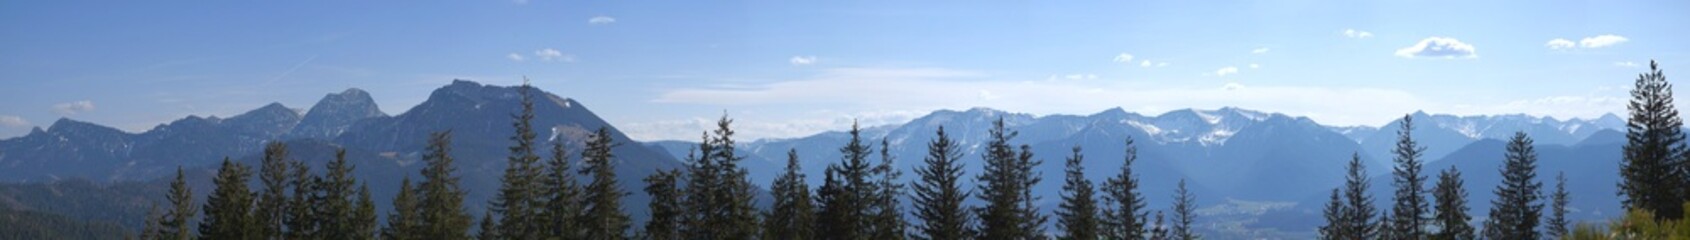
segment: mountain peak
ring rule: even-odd
[[[355,123],[364,119],[387,116],[378,106],[367,92],[357,88],[350,88],[339,93],[331,93],[326,95],[313,106],[289,132],[289,136],[298,137],[327,139],[337,136]]]

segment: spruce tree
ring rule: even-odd
[[[828,230],[827,235],[817,235],[820,237],[834,239],[872,239],[871,206],[876,190],[870,179],[872,173],[871,165],[868,161],[868,156],[872,151],[869,146],[862,141],[860,128],[854,123],[849,133],[852,138],[839,150],[842,156],[841,161],[829,167],[828,171],[838,177],[828,183],[833,189],[827,195],[822,219]]]
[[[690,151],[685,159],[688,163],[686,182],[684,190],[686,197],[682,231],[684,236],[696,239],[713,240],[728,239],[725,232],[719,210],[724,205],[714,194],[721,187],[716,163],[711,158],[715,150],[708,132],[701,135],[701,140],[695,152]]]
[[[1398,132],[1398,140],[1393,151],[1396,165],[1393,169],[1393,184],[1396,188],[1393,208],[1391,212],[1394,218],[1389,219],[1391,228],[1382,230],[1391,232],[1393,236],[1400,238],[1415,239],[1422,239],[1426,234],[1424,228],[1427,222],[1428,205],[1424,196],[1426,176],[1421,173],[1423,165],[1421,158],[1425,149],[1414,140],[1411,133],[1414,127],[1411,115],[1405,115],[1401,121],[1401,127]]]
[[[425,239],[421,233],[421,226],[422,222],[419,196],[416,196],[416,192],[408,176],[402,179],[400,189],[392,203],[393,209],[389,214],[387,220],[387,226],[381,230],[381,239],[398,240],[410,240]]]
[[[771,194],[774,198],[773,206],[764,218],[763,239],[812,239],[816,236],[811,226],[815,221],[814,215],[816,211],[812,204],[808,186],[805,182],[805,176],[800,168],[798,155],[795,149],[790,149],[788,153],[787,166],[785,172],[778,176],[771,186]]]
[[[1373,222],[1376,209],[1372,204],[1372,198],[1367,195],[1370,181],[1358,153],[1353,153],[1351,160],[1348,164],[1345,185],[1343,192],[1345,202],[1341,216],[1342,224],[1337,224],[1339,239],[1391,239],[1382,235],[1389,231],[1381,227],[1389,224],[1389,213],[1382,213],[1378,222]]]
[[[454,158],[451,154],[451,132],[438,132],[431,134],[423,159],[426,164],[421,171],[423,178],[417,189],[420,200],[418,204],[420,221],[418,236],[434,239],[470,239],[469,231],[474,222],[463,206],[463,199],[466,192],[460,188],[459,179],[455,174]]]
[[[318,207],[322,206],[322,197],[318,195],[319,191],[318,186],[322,181],[319,177],[310,173],[310,168],[301,161],[291,161],[290,171],[288,184],[292,191],[287,204],[287,214],[284,218],[284,225],[283,236],[287,239],[319,239],[324,237],[318,235],[319,231],[319,224]]]
[[[1507,145],[1504,164],[1500,171],[1504,181],[1493,191],[1497,196],[1492,202],[1493,206],[1486,223],[1485,236],[1491,239],[1537,239],[1541,236],[1537,230],[1543,205],[1540,201],[1541,183],[1535,180],[1537,155],[1532,145],[1533,141],[1523,132],[1517,132]]]
[[[264,154],[260,164],[259,177],[263,188],[256,203],[255,217],[259,230],[258,234],[260,239],[278,239],[282,238],[284,219],[288,212],[288,198],[287,191],[289,175],[289,163],[287,159],[287,145],[278,141],[274,141],[267,144],[264,150]]]
[[[843,217],[849,210],[844,202],[839,200],[843,194],[843,184],[837,177],[836,169],[829,167],[824,169],[824,178],[823,185],[817,188],[814,202],[817,206],[816,220],[814,224],[816,239],[850,239],[848,237],[855,237],[854,229],[848,229],[842,226],[847,224]]]
[[[581,188],[576,182],[576,173],[573,169],[562,141],[553,141],[551,155],[547,161],[547,165],[542,183],[543,187],[541,194],[544,201],[537,205],[542,207],[542,211],[537,217],[546,239],[575,239],[581,237],[580,226],[576,221],[576,217],[582,212],[581,201]]]
[[[143,240],[159,240],[166,239],[159,235],[162,230],[161,222],[163,221],[164,216],[160,212],[159,208],[156,204],[152,204],[148,210],[146,220],[142,229],[136,238]]]
[[[197,211],[195,209],[192,190],[187,186],[183,169],[179,165],[176,176],[169,185],[170,187],[167,197],[171,207],[159,221],[159,231],[157,235],[160,239],[182,240],[195,239],[194,233],[190,229],[190,222],[196,215]]]
[[[1171,229],[1172,233],[1171,238],[1183,240],[1189,240],[1198,239],[1199,235],[1195,231],[1193,224],[1195,220],[1196,200],[1194,195],[1189,192],[1184,179],[1181,179],[1176,190],[1173,208],[1174,214],[1173,225]]]
[[[1031,149],[1024,144],[1019,152],[1008,142],[1019,133],[1007,129],[1004,120],[1001,118],[993,122],[993,126],[988,133],[989,138],[983,158],[985,164],[983,172],[976,176],[979,190],[978,198],[985,202],[985,206],[975,209],[980,219],[980,239],[1041,239],[1044,235],[1037,229],[1044,223],[1044,219],[1030,203],[1037,201],[1030,193],[1030,187],[1039,181],[1031,168],[1039,162],[1032,160]]]
[[[1682,204],[1685,200],[1686,184],[1684,160],[1686,149],[1685,135],[1682,131],[1683,123],[1673,102],[1672,86],[1667,80],[1656,62],[1650,61],[1650,71],[1639,75],[1631,92],[1631,100],[1627,108],[1630,115],[1627,126],[1627,142],[1623,149],[1619,188],[1623,207],[1627,210],[1641,209],[1652,212],[1658,219],[1681,219],[1683,214]]]
[[[253,216],[254,193],[250,191],[247,185],[251,172],[250,168],[225,158],[220,167],[216,176],[213,180],[214,189],[207,198],[203,211],[205,215],[199,226],[199,233],[202,238],[211,239],[255,239],[257,231]]]
[[[678,170],[668,170],[659,172],[643,179],[647,185],[644,190],[652,199],[648,207],[651,213],[651,217],[644,227],[644,238],[650,240],[678,240],[683,239],[680,231],[684,212],[681,198],[683,193],[677,184],[680,177],[683,173]],[[808,239],[806,238],[764,238],[768,239]],[[809,229],[809,225],[796,225],[802,228]]]
[[[1566,218],[1567,211],[1567,207],[1570,202],[1570,195],[1565,189],[1566,181],[1564,172],[1558,172],[1556,179],[1556,191],[1550,195],[1551,207],[1551,216],[1545,223],[1548,237],[1559,239],[1567,236],[1570,232],[1568,226],[1572,223]]]
[[[1171,239],[1172,234],[1169,231],[1169,227],[1165,223],[1164,213],[1161,211],[1157,211],[1155,214],[1155,218],[1154,223],[1151,227],[1149,233],[1149,239],[1154,240],[1166,240]]]
[[[1104,185],[1105,199],[1110,207],[1103,209],[1104,221],[1107,227],[1103,234],[1112,239],[1143,239],[1148,235],[1146,209],[1146,201],[1138,189],[1139,182],[1132,169],[1132,165],[1137,159],[1137,149],[1132,138],[1128,137],[1125,141],[1124,157],[1119,174],[1107,180]]]
[[[1063,186],[1062,201],[1055,212],[1058,217],[1058,226],[1064,231],[1062,239],[1099,239],[1102,235],[1099,228],[1102,224],[1098,216],[1098,208],[1094,195],[1093,183],[1084,176],[1083,157],[1080,146],[1072,147],[1072,155],[1065,162],[1065,181]]]
[[[319,224],[318,238],[329,239],[353,239],[361,235],[360,223],[358,213],[360,206],[357,198],[360,190],[355,188],[359,184],[352,176],[353,167],[346,158],[346,152],[343,148],[336,151],[335,159],[328,163],[325,168],[325,174],[318,186],[321,196],[321,200],[317,206],[320,210],[317,217]]]
[[[888,140],[883,138],[881,142],[880,155],[882,161],[871,172],[876,178],[872,200],[871,225],[872,233],[869,237],[879,240],[892,240],[905,239],[907,224],[903,221],[900,197],[904,195],[903,189],[904,185],[898,182],[902,172],[893,167],[895,159],[890,153],[890,145]]]
[[[535,146],[536,135],[532,127],[532,120],[535,119],[532,93],[534,89],[525,80],[524,84],[518,89],[521,100],[519,113],[512,115],[512,125],[516,132],[510,137],[513,143],[509,148],[510,154],[504,174],[501,179],[501,186],[489,206],[491,212],[500,218],[492,223],[494,231],[491,236],[512,239],[538,239],[543,229],[537,216],[539,212],[533,204],[541,203],[537,196],[541,191],[539,180],[541,171],[537,164],[540,158],[536,153]]]
[[[1344,219],[1345,206],[1341,196],[1341,187],[1332,189],[1329,201],[1325,206],[1322,211],[1325,223],[1317,229],[1319,235],[1317,239],[1326,240],[1342,240],[1351,234],[1344,232],[1346,223],[1346,219]]]
[[[375,204],[372,199],[370,191],[367,185],[361,185],[358,191],[358,196],[357,207],[354,213],[352,222],[354,233],[351,239],[375,239],[378,235],[377,222],[378,224],[377,214],[375,208]]]
[[[1471,217],[1467,214],[1468,208],[1466,204],[1467,192],[1462,186],[1461,172],[1452,166],[1439,174],[1438,180],[1432,192],[1436,203],[1433,223],[1440,227],[1439,231],[1431,235],[1430,239],[1451,240],[1460,240],[1475,239],[1474,229],[1469,223]]]
[[[937,131],[935,139],[928,143],[928,153],[923,161],[925,166],[914,169],[919,179],[913,186],[915,216],[923,222],[915,227],[917,231],[911,238],[935,240],[953,240],[970,239],[975,233],[970,229],[971,215],[964,203],[971,193],[960,187],[964,167],[960,160],[962,156],[958,144],[951,139],[942,126]]]
[[[625,239],[629,224],[629,217],[623,212],[620,204],[623,197],[628,194],[618,184],[614,170],[616,160],[611,148],[618,146],[613,141],[608,128],[600,127],[595,134],[590,137],[581,155],[584,165],[578,173],[590,176],[591,180],[584,189],[584,213],[578,221],[583,227],[583,239],[600,240]]]
[[[491,217],[492,215],[491,211],[483,214],[483,218],[479,221],[480,223],[477,232],[476,239],[483,240],[499,239],[495,220]]]
[[[725,115],[717,123],[718,129],[705,133],[698,149],[698,154],[689,167],[689,181],[687,185],[688,201],[688,216],[685,230],[689,238],[708,239],[744,239],[756,237],[759,229],[757,212],[753,203],[753,186],[750,182],[747,170],[737,164],[745,157],[738,155],[735,142],[732,138],[735,133],[731,128],[732,120]]]

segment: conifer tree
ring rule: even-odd
[[[400,188],[392,203],[393,209],[389,214],[387,220],[387,226],[381,230],[382,239],[397,240],[406,240],[425,239],[421,234],[421,226],[422,222],[420,197],[416,196],[416,192],[408,176],[402,180]]]
[[[159,231],[157,235],[160,239],[185,240],[194,238],[194,233],[190,229],[190,222],[196,215],[197,211],[194,203],[192,190],[187,186],[183,169],[179,166],[176,176],[171,183],[167,198],[172,207],[169,210],[159,221]]]
[[[361,185],[358,191],[358,197],[357,208],[354,213],[353,222],[351,223],[354,227],[354,233],[351,239],[375,239],[378,235],[377,225],[378,221],[374,203],[372,199],[370,191],[367,185]]]
[[[213,180],[214,189],[207,198],[203,211],[205,215],[199,226],[199,233],[202,238],[211,239],[255,239],[257,231],[253,216],[254,195],[247,186],[251,171],[249,167],[231,161],[226,157],[220,167],[216,176]]]
[[[644,191],[653,198],[649,204],[651,217],[644,227],[644,238],[650,240],[679,240],[683,238],[680,232],[684,210],[681,197],[683,193],[677,184],[680,177],[683,173],[678,170],[659,171],[643,179],[647,184]],[[764,238],[768,239],[808,239],[806,238]],[[796,225],[802,228],[809,229],[809,225]]]
[[[847,239],[841,236],[855,236],[849,230],[841,227],[846,222],[842,220],[847,210],[844,203],[838,200],[843,191],[842,184],[838,179],[834,168],[829,167],[824,169],[824,178],[823,185],[817,188],[814,202],[817,206],[816,221],[813,226],[815,227],[817,239]]]
[[[574,239],[581,237],[580,226],[576,221],[576,217],[582,212],[581,201],[581,188],[576,182],[576,173],[573,169],[562,141],[553,141],[551,155],[547,162],[547,168],[544,174],[542,197],[544,201],[537,205],[543,208],[538,216],[540,224],[546,239]]]
[[[1345,203],[1342,216],[1343,223],[1337,226],[1340,239],[1392,239],[1382,235],[1390,232],[1383,226],[1389,226],[1389,212],[1383,213],[1378,222],[1373,222],[1376,209],[1372,204],[1372,198],[1367,195],[1370,181],[1358,153],[1353,153],[1351,160],[1348,164],[1345,185],[1343,192]]]
[[[711,240],[728,239],[722,226],[724,225],[719,217],[720,209],[724,204],[714,194],[721,187],[716,163],[710,158],[716,150],[707,131],[701,135],[701,140],[695,152],[689,152],[685,160],[688,162],[685,189],[685,211],[683,220],[682,235],[689,238]]]
[[[583,239],[596,240],[602,240],[623,239],[627,238],[626,232],[629,227],[629,217],[622,211],[621,200],[627,193],[623,191],[618,182],[614,170],[616,159],[611,149],[619,144],[614,143],[608,128],[600,127],[595,134],[590,137],[581,155],[584,165],[579,173],[590,176],[591,180],[584,189],[584,213],[581,219],[577,220],[583,227]]]
[[[1042,239],[1042,234],[1038,229],[1044,222],[1044,218],[1038,215],[1037,209],[1030,204],[1036,200],[1030,193],[1030,187],[1039,181],[1031,168],[1039,162],[1033,160],[1029,147],[1023,145],[1021,151],[1017,151],[1009,142],[1018,133],[1007,129],[1002,117],[994,122],[988,133],[989,140],[983,157],[985,165],[983,172],[976,176],[979,190],[978,198],[987,204],[975,210],[981,221],[979,228],[981,239]]]
[[[329,239],[354,239],[362,234],[359,228],[362,224],[358,218],[360,190],[354,187],[359,185],[352,175],[354,168],[346,158],[346,152],[343,148],[336,151],[335,159],[326,164],[324,175],[321,182],[317,186],[322,196],[317,206],[320,210],[316,217],[319,227],[318,238]]]
[[[417,193],[420,197],[418,205],[420,218],[418,236],[434,239],[468,239],[470,229],[475,222],[465,210],[463,203],[465,192],[459,185],[459,177],[455,175],[454,158],[451,154],[451,132],[438,132],[431,135],[428,146],[423,156],[426,166],[420,171],[424,179],[418,186]]]
[[[161,233],[162,229],[161,223],[164,217],[160,212],[159,208],[156,204],[152,204],[147,213],[147,217],[143,227],[137,238],[143,240],[159,240],[166,239],[158,235]]]
[[[1342,240],[1351,234],[1343,232],[1347,221],[1344,217],[1345,207],[1344,203],[1341,197],[1341,188],[1332,189],[1329,201],[1323,209],[1323,216],[1326,223],[1318,228],[1318,239],[1325,240]]]
[[[688,238],[711,239],[744,239],[756,237],[759,229],[758,214],[753,203],[753,186],[750,181],[747,170],[737,164],[745,157],[738,155],[735,142],[732,138],[735,133],[731,128],[732,120],[725,115],[717,122],[718,129],[705,133],[698,149],[699,154],[689,167],[688,202],[688,225],[686,229]]]
[[[1450,168],[1441,172],[1432,192],[1436,203],[1433,223],[1439,226],[1439,231],[1431,235],[1430,239],[1451,240],[1466,240],[1475,238],[1475,231],[1469,223],[1471,217],[1467,214],[1468,208],[1466,204],[1467,192],[1462,186],[1461,172],[1454,167]]]
[[[1405,115],[1401,122],[1401,127],[1398,131],[1398,140],[1393,151],[1396,165],[1393,169],[1393,184],[1396,188],[1393,208],[1391,212],[1394,218],[1389,219],[1391,227],[1380,231],[1390,231],[1394,237],[1412,239],[1422,239],[1426,234],[1424,228],[1427,222],[1428,205],[1424,196],[1426,176],[1421,173],[1423,165],[1421,158],[1426,148],[1419,145],[1412,137],[1413,126],[1412,115]]]
[[[483,214],[483,218],[479,221],[480,223],[477,232],[476,239],[485,240],[498,239],[497,227],[494,219],[491,216],[492,214],[490,210],[489,212]]]
[[[284,143],[272,141],[265,146],[263,158],[260,163],[259,178],[263,187],[256,203],[255,217],[259,230],[258,236],[263,239],[278,239],[282,238],[284,219],[288,212],[288,198],[287,191],[289,175],[289,163],[287,159],[287,148]]]
[[[537,164],[540,158],[536,153],[535,146],[536,133],[532,130],[532,120],[535,119],[532,94],[534,90],[525,77],[524,84],[518,89],[521,100],[519,113],[512,116],[512,123],[515,133],[510,138],[513,143],[509,149],[510,155],[507,159],[507,165],[496,197],[491,200],[489,210],[500,218],[492,223],[494,231],[491,236],[513,239],[538,239],[541,235],[542,227],[537,216],[539,212],[533,204],[541,203],[537,196],[541,190],[539,181],[541,170]]]
[[[1107,227],[1103,234],[1112,239],[1127,239],[1131,240],[1142,239],[1148,234],[1146,219],[1146,201],[1138,189],[1139,182],[1132,169],[1132,165],[1137,159],[1137,149],[1132,138],[1128,137],[1125,141],[1124,156],[1121,169],[1119,174],[1107,180],[1104,185],[1105,199],[1110,207],[1103,209],[1104,221]]]
[[[882,161],[871,171],[876,178],[872,195],[873,206],[870,219],[871,232],[870,238],[880,240],[892,240],[905,239],[907,224],[903,221],[900,197],[904,195],[903,184],[899,183],[901,172],[893,167],[895,161],[890,152],[889,141],[883,138],[881,142],[880,155]]]
[[[815,221],[814,215],[816,211],[812,204],[808,186],[805,182],[805,176],[800,168],[798,155],[794,148],[788,151],[788,158],[786,170],[772,183],[771,192],[774,198],[774,202],[768,214],[764,218],[763,239],[812,239],[816,237],[811,226]]]
[[[1172,235],[1169,231],[1169,227],[1165,224],[1164,217],[1164,213],[1161,211],[1157,211],[1155,214],[1155,218],[1154,223],[1150,229],[1149,234],[1149,239],[1154,240],[1166,240],[1171,239]]]
[[[1084,176],[1083,157],[1080,146],[1072,147],[1072,155],[1065,162],[1065,181],[1063,187],[1062,200],[1056,212],[1058,219],[1058,225],[1064,231],[1062,239],[1099,239],[1102,235],[1099,228],[1102,224],[1098,217],[1098,208],[1094,195],[1093,183]]]
[[[1673,102],[1672,86],[1667,80],[1656,62],[1650,61],[1650,71],[1639,75],[1631,92],[1631,100],[1627,108],[1630,115],[1627,126],[1627,142],[1624,146],[1620,174],[1622,180],[1619,184],[1622,205],[1627,210],[1641,209],[1652,212],[1659,219],[1682,219],[1686,188],[1690,186],[1686,181],[1684,159],[1686,148],[1685,135],[1682,131],[1683,122]]]
[[[842,157],[840,162],[828,167],[830,181],[824,187],[828,192],[822,194],[825,198],[822,218],[827,232],[818,236],[823,238],[838,239],[872,239],[871,203],[874,199],[875,187],[869,180],[871,176],[871,166],[867,159],[872,150],[861,139],[860,128],[854,123],[850,133],[851,138],[840,150]]]
[[[1551,216],[1545,223],[1548,237],[1558,239],[1566,237],[1570,232],[1568,227],[1571,223],[1566,217],[1567,211],[1567,207],[1570,202],[1570,195],[1565,189],[1566,181],[1564,172],[1558,172],[1556,179],[1556,191],[1550,195],[1551,207]]]
[[[1195,231],[1193,224],[1195,220],[1196,201],[1195,197],[1187,188],[1184,179],[1181,179],[1176,190],[1173,208],[1174,212],[1174,224],[1171,229],[1172,233],[1171,238],[1183,240],[1189,240],[1198,239],[1199,235]]]
[[[960,185],[964,167],[960,160],[962,156],[958,144],[951,139],[942,126],[938,129],[935,139],[928,143],[928,153],[924,160],[925,166],[914,169],[919,179],[913,186],[915,215],[923,222],[915,227],[917,231],[911,238],[935,240],[954,240],[969,239],[975,235],[969,225],[972,220],[970,213],[963,202],[969,197],[970,192],[963,190]]]
[[[323,237],[318,235],[319,231],[319,224],[318,207],[322,206],[322,196],[318,195],[319,191],[318,186],[322,180],[317,176],[310,173],[310,168],[301,161],[291,161],[290,173],[288,182],[292,192],[288,199],[287,208],[287,213],[284,217],[284,225],[283,236],[287,239],[318,239]]]
[[[1485,237],[1492,239],[1537,239],[1541,236],[1537,230],[1543,205],[1539,200],[1541,184],[1535,180],[1535,174],[1537,156],[1532,145],[1533,141],[1523,132],[1517,132],[1507,145],[1504,164],[1500,171],[1504,181],[1493,191],[1497,196],[1492,202],[1493,206],[1485,226]]]

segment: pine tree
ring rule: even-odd
[[[1683,123],[1673,102],[1672,86],[1666,79],[1656,62],[1651,61],[1649,72],[1639,75],[1631,92],[1632,98],[1627,108],[1630,115],[1627,126],[1627,143],[1623,148],[1623,157],[1620,175],[1622,180],[1619,184],[1622,205],[1626,210],[1640,209],[1652,212],[1659,219],[1682,219],[1685,187],[1690,185],[1685,182],[1683,157],[1686,153],[1685,135],[1682,131]]]
[[[493,213],[489,212],[483,214],[483,218],[479,221],[480,223],[477,231],[477,235],[476,239],[485,240],[498,239],[498,231],[495,220],[491,217]]]
[[[1104,232],[1106,236],[1112,239],[1127,239],[1131,240],[1142,239],[1148,234],[1146,220],[1146,201],[1138,190],[1139,182],[1132,169],[1132,164],[1137,160],[1137,149],[1132,138],[1128,137],[1125,142],[1123,163],[1119,174],[1107,180],[1104,185],[1105,199],[1110,207],[1103,210],[1104,219],[1108,227]]]
[[[381,230],[382,239],[397,240],[410,240],[425,239],[421,234],[421,224],[422,224],[420,203],[414,187],[412,186],[410,178],[407,176],[402,180],[400,188],[392,203],[393,209],[388,216],[387,222],[387,226]]]
[[[963,202],[971,193],[960,188],[963,165],[959,162],[962,155],[956,142],[952,141],[941,125],[937,131],[935,139],[928,143],[928,153],[924,160],[925,166],[914,169],[920,180],[913,185],[915,214],[923,223],[916,226],[917,233],[911,238],[937,240],[954,240],[969,239],[975,234],[969,227],[971,216]]]
[[[1175,201],[1173,206],[1174,214],[1174,222],[1171,230],[1175,239],[1188,240],[1198,239],[1199,235],[1195,231],[1193,224],[1195,220],[1196,201],[1195,197],[1187,188],[1184,179],[1181,179],[1176,190]]]
[[[203,211],[205,215],[199,226],[199,233],[202,238],[211,239],[255,239],[257,231],[253,216],[254,194],[248,188],[248,179],[251,175],[250,168],[225,158],[216,176],[213,180],[214,189],[207,198]]]
[[[1432,235],[1430,239],[1455,240],[1475,239],[1473,227],[1469,223],[1471,217],[1467,214],[1468,208],[1466,204],[1467,193],[1462,185],[1461,173],[1452,165],[1450,168],[1440,173],[1432,193],[1436,203],[1435,212],[1433,222],[1440,227],[1440,230]]]
[[[627,239],[626,232],[629,227],[629,217],[621,209],[621,200],[626,194],[618,184],[614,170],[616,158],[612,153],[612,148],[618,145],[614,143],[608,128],[602,127],[588,139],[585,150],[581,154],[584,165],[578,173],[590,176],[591,180],[584,189],[584,215],[577,221],[583,225],[584,239],[596,240]]]
[[[185,240],[194,238],[194,232],[190,231],[190,222],[196,215],[197,211],[195,209],[192,190],[187,186],[183,169],[179,166],[176,176],[171,183],[167,198],[171,205],[171,209],[159,220],[159,231],[157,235],[160,239]]]
[[[1399,137],[1394,150],[1396,165],[1393,169],[1393,183],[1396,188],[1392,214],[1395,218],[1389,219],[1391,228],[1380,231],[1391,231],[1393,236],[1410,239],[1422,239],[1426,234],[1424,228],[1427,224],[1428,205],[1424,195],[1425,191],[1424,184],[1427,178],[1421,172],[1423,163],[1421,159],[1425,148],[1417,143],[1412,137],[1413,123],[1412,115],[1405,115],[1401,122],[1401,128],[1398,132]]]
[[[541,172],[537,164],[540,158],[536,153],[535,146],[536,133],[532,130],[532,121],[535,117],[534,112],[532,92],[534,90],[525,77],[523,86],[518,89],[521,97],[521,108],[519,113],[512,116],[515,132],[511,139],[513,144],[509,149],[511,154],[507,159],[507,165],[497,195],[490,204],[489,210],[500,218],[494,223],[492,236],[510,239],[538,239],[541,235],[542,227],[539,222],[534,204],[541,203],[537,196],[541,190],[540,184],[536,182],[540,177]]]
[[[260,164],[259,177],[263,188],[256,203],[255,219],[259,229],[258,234],[260,239],[278,239],[282,238],[284,219],[288,212],[288,197],[287,193],[289,165],[287,158],[287,146],[280,142],[272,142],[266,145],[263,158]]]
[[[840,162],[829,167],[828,171],[839,178],[827,183],[835,188],[827,194],[822,220],[829,222],[823,224],[829,231],[817,236],[832,239],[872,239],[871,209],[876,189],[869,180],[871,176],[871,166],[867,159],[872,150],[861,139],[860,128],[855,123],[848,134],[852,137],[840,150],[842,157]]]
[[[1367,195],[1370,181],[1358,153],[1353,153],[1352,158],[1348,165],[1345,185],[1343,193],[1345,201],[1342,217],[1343,223],[1338,225],[1339,239],[1392,239],[1385,236],[1390,231],[1383,227],[1388,226],[1390,217],[1388,212],[1382,214],[1377,223],[1372,221],[1376,209],[1372,204],[1372,198]]]
[[[575,239],[581,236],[580,227],[575,218],[582,212],[581,201],[581,190],[575,179],[576,173],[572,169],[568,154],[561,141],[555,141],[552,145],[551,155],[547,162],[547,168],[544,174],[542,197],[544,201],[535,205],[542,206],[542,213],[538,214],[539,221],[546,239]]]
[[[845,220],[845,215],[851,211],[846,203],[841,200],[844,193],[843,183],[837,177],[836,168],[829,167],[824,170],[824,182],[816,191],[815,202],[817,206],[816,221],[814,225],[817,239],[852,239],[856,237],[856,230],[844,227],[851,221]]]
[[[989,138],[986,151],[983,157],[985,165],[982,173],[976,176],[979,189],[978,197],[987,204],[975,210],[980,219],[980,239],[1042,239],[1042,234],[1038,229],[1045,220],[1030,203],[1038,201],[1030,193],[1030,187],[1040,180],[1032,171],[1032,167],[1039,163],[1033,159],[1029,147],[1024,144],[1019,152],[1008,143],[1018,133],[1007,129],[1002,117],[994,122],[988,133]]]
[[[685,188],[683,190],[686,195],[684,204],[685,208],[682,228],[683,236],[696,239],[713,240],[728,239],[718,214],[722,204],[714,194],[720,186],[716,163],[708,157],[714,154],[715,149],[708,132],[702,134],[700,143],[695,152],[690,151],[685,159],[688,163]]]
[[[1058,225],[1064,232],[1063,239],[1097,239],[1101,237],[1100,230],[1101,223],[1098,217],[1098,207],[1094,197],[1094,190],[1092,182],[1084,176],[1083,157],[1079,145],[1072,148],[1073,155],[1066,160],[1065,179],[1063,187],[1062,201],[1057,209]]]
[[[147,217],[143,227],[137,238],[141,240],[159,240],[166,239],[159,235],[162,230],[161,222],[163,221],[164,216],[159,213],[159,208],[156,204],[152,204],[147,213]]]
[[[708,239],[744,239],[756,237],[759,229],[757,212],[753,203],[753,186],[750,182],[747,170],[737,164],[745,157],[739,156],[732,138],[735,133],[731,128],[732,121],[725,114],[717,123],[718,129],[705,133],[698,149],[698,154],[689,167],[688,197],[688,218],[685,230],[689,238]]]
[[[788,158],[786,170],[772,183],[771,194],[774,198],[774,204],[769,212],[764,218],[763,239],[814,239],[815,235],[811,226],[815,221],[814,214],[816,210],[812,205],[808,187],[805,181],[805,176],[800,169],[798,156],[795,148],[788,151]]]
[[[1565,189],[1566,181],[1564,172],[1558,172],[1556,179],[1556,191],[1550,195],[1551,207],[1551,215],[1545,224],[1547,224],[1546,235],[1552,238],[1559,239],[1565,237],[1570,233],[1568,227],[1571,223],[1566,217],[1567,207],[1570,202],[1570,195]]]
[[[1149,235],[1149,239],[1154,240],[1166,240],[1171,239],[1171,235],[1169,227],[1165,224],[1164,217],[1164,213],[1160,211],[1156,211],[1155,216],[1154,225],[1150,228]]]
[[[1343,215],[1346,210],[1344,203],[1341,197],[1341,187],[1332,189],[1329,201],[1325,206],[1322,213],[1326,223],[1318,228],[1318,239],[1325,240],[1343,240],[1345,236],[1350,236],[1351,234],[1344,232],[1346,224],[1346,220]]]
[[[882,161],[872,170],[872,174],[876,176],[876,180],[874,184],[873,203],[870,224],[872,231],[870,238],[880,240],[894,240],[905,239],[907,226],[902,217],[901,202],[898,198],[904,195],[903,186],[898,180],[902,173],[893,167],[895,159],[890,153],[890,146],[889,141],[883,138],[881,142],[880,155]]]
[[[319,224],[318,207],[322,206],[322,196],[318,196],[319,186],[322,181],[319,177],[310,173],[310,168],[301,161],[292,161],[291,164],[288,184],[292,191],[287,204],[287,214],[284,218],[284,224],[286,228],[283,233],[286,239],[319,239]]]
[[[1535,180],[1535,173],[1537,157],[1532,145],[1533,141],[1523,132],[1517,132],[1507,145],[1504,166],[1499,170],[1504,179],[1494,192],[1497,196],[1492,202],[1493,206],[1486,223],[1485,236],[1492,239],[1536,239],[1540,238],[1537,228],[1543,205],[1539,200],[1541,184]]]
[[[360,190],[353,187],[360,185],[352,176],[353,167],[346,158],[346,152],[343,148],[336,151],[335,159],[326,164],[323,180],[317,185],[321,195],[321,200],[317,205],[320,210],[317,216],[319,228],[318,238],[329,239],[354,239],[362,234],[359,228],[362,223],[358,217],[360,205],[358,197]]]
[[[451,141],[450,132],[438,132],[431,135],[428,146],[423,156],[426,166],[420,171],[424,179],[419,185],[417,190],[420,200],[418,204],[420,221],[418,236],[434,239],[468,239],[470,227],[475,223],[463,206],[464,191],[459,185],[459,177],[455,176],[454,159],[451,155]]]
[[[678,170],[661,171],[643,179],[647,184],[644,190],[652,199],[648,207],[651,213],[651,218],[644,227],[645,240],[679,240],[683,238],[680,232],[684,210],[682,203],[682,192],[677,184],[682,173]],[[764,238],[768,239],[808,239],[806,238]],[[808,229],[808,225],[797,225],[796,227]]]
[[[353,222],[352,222],[354,233],[351,239],[374,239],[378,236],[377,223],[377,214],[375,208],[375,204],[372,199],[370,191],[367,185],[361,185],[358,191],[358,196],[357,207],[354,213]]]

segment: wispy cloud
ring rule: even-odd
[[[506,57],[512,61],[521,62],[526,60],[526,58],[522,55],[518,53],[509,53]]]
[[[1631,61],[1622,61],[1620,62],[1614,62],[1614,65],[1619,67],[1628,68],[1635,68],[1640,66],[1636,63]]]
[[[817,61],[817,57],[813,56],[794,56],[790,58],[789,57],[788,62],[792,65],[798,66],[809,65],[814,65]]]
[[[62,115],[72,115],[95,110],[95,106],[93,102],[89,100],[82,100],[80,101],[69,102],[54,104],[52,107],[53,112]]]
[[[32,126],[30,122],[18,116],[4,115],[0,115],[0,126],[8,127],[13,128],[19,128]]]
[[[1428,37],[1411,46],[1399,49],[1395,53],[1396,56],[1407,58],[1443,58],[1447,59],[1462,58],[1477,58],[1476,50],[1474,46],[1460,41],[1454,38],[1440,37]]]
[[[1265,47],[1261,47],[1263,48],[1257,48],[1252,50],[1251,53],[1254,54],[1264,54],[1270,51],[1270,49]]]
[[[1607,35],[1602,35],[1580,39],[1579,46],[1585,48],[1601,48],[1616,45],[1630,40],[1626,37],[1609,34]]]
[[[617,19],[608,16],[604,16],[596,16],[588,19],[587,22],[592,25],[601,25],[615,23]]]
[[[1254,63],[1247,65],[1252,69],[1259,69],[1261,66],[1258,64]]]
[[[537,50],[533,53],[536,58],[545,61],[551,61],[574,62],[576,60],[574,56],[565,54],[555,49],[551,48],[547,48],[543,49]]]
[[[1546,47],[1557,50],[1574,48],[1577,46],[1576,43],[1570,40],[1560,38],[1556,38],[1549,41],[1545,44]]]
[[[1359,39],[1364,39],[1373,37],[1373,33],[1367,31],[1363,31],[1354,29],[1343,29],[1342,33],[1345,37]]]
[[[1228,67],[1224,67],[1219,69],[1214,72],[1214,75],[1220,77],[1224,77],[1228,75],[1236,74],[1240,71],[1237,67],[1229,66]]]
[[[1120,63],[1132,63],[1134,56],[1128,53],[1120,53],[1114,57],[1112,61]]]

